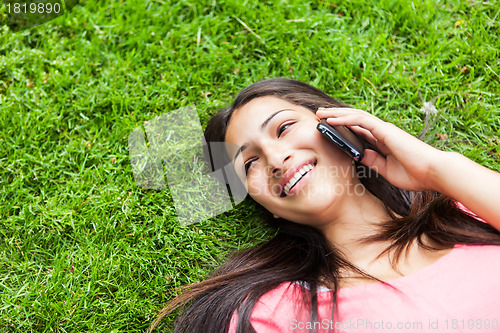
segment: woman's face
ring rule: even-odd
[[[233,159],[237,174],[246,186],[249,195],[256,201],[277,216],[299,223],[317,225],[332,219],[336,213],[336,209],[349,194],[356,195],[353,191],[360,191],[364,189],[354,174],[354,168],[350,157],[324,138],[315,127],[320,120],[309,109],[288,102],[273,96],[267,96],[254,99],[235,111],[230,121],[226,135],[226,142],[235,144],[235,148],[228,148],[228,154]]]

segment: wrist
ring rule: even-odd
[[[429,175],[428,184],[430,189],[451,197],[452,192],[450,188],[451,182],[460,181],[457,179],[450,179],[450,176],[454,173],[450,172],[454,167],[462,166],[461,160],[465,157],[459,153],[451,151],[440,151],[436,155],[436,157],[430,168]]]

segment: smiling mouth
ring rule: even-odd
[[[294,174],[290,179],[283,187],[280,197],[284,197],[288,195],[291,189],[308,173],[316,166],[317,162],[312,162],[310,163],[305,165]]]

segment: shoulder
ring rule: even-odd
[[[304,308],[303,299],[303,293],[304,289],[298,284],[294,282],[286,282],[273,289],[263,295],[256,304],[251,315],[252,324],[257,321],[272,321],[281,325],[285,319],[291,319],[298,316],[300,311]]]
[[[264,306],[270,308],[274,308],[281,303],[296,302],[301,299],[301,293],[303,289],[300,284],[293,282],[284,282],[277,287],[264,294],[259,300],[256,306],[259,305]]]
[[[500,271],[500,265],[495,265],[491,266],[490,263],[497,263],[500,258],[500,245],[480,245],[458,244],[455,245],[454,254],[455,255],[454,259],[463,261],[464,259],[468,260],[469,265],[476,266],[484,266],[489,269],[495,269]]]
[[[422,293],[429,291],[446,298],[445,293],[453,293],[459,290],[463,293],[472,295],[479,292],[493,290],[500,288],[500,265],[498,265],[500,258],[500,245],[456,244],[452,251],[432,265],[423,269],[417,273],[396,281],[402,283],[397,285],[413,287]]]
[[[306,314],[302,313],[304,308],[302,300],[303,287],[294,282],[285,282],[264,294],[258,301],[254,307],[251,314],[251,323],[256,332],[265,332],[274,333],[288,331],[295,321],[299,321]],[[235,312],[231,321],[229,333],[235,333],[236,329],[238,317]]]
[[[486,255],[490,254],[492,255],[496,255],[500,254],[500,245],[477,244],[456,244],[454,250],[457,255],[465,256],[469,256],[472,258],[482,255]]]
[[[459,282],[466,281],[467,277],[472,278],[479,274],[483,274],[487,277],[497,277],[500,273],[500,265],[498,265],[500,258],[500,245],[464,244],[455,244],[454,248],[450,252],[439,259],[434,263],[418,272],[413,276],[422,282],[429,278],[429,283],[435,283],[435,278],[447,279]]]

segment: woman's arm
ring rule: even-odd
[[[328,109],[319,109],[316,115],[321,118],[327,118],[328,123],[332,125],[345,125],[374,145],[382,154],[376,152],[372,150],[365,150],[365,156],[361,162],[375,170],[393,184],[401,188],[414,191],[427,190],[433,190],[444,194],[460,202],[473,212],[500,231],[500,173],[488,169],[472,161],[459,153],[441,151],[423,142],[395,126],[361,110],[345,108],[330,108]]]
[[[460,202],[469,209],[497,229],[500,230],[500,174],[481,165],[456,152],[443,152],[442,158],[435,163],[433,172],[431,174],[433,178],[432,183],[435,184],[434,190],[444,194]]]

